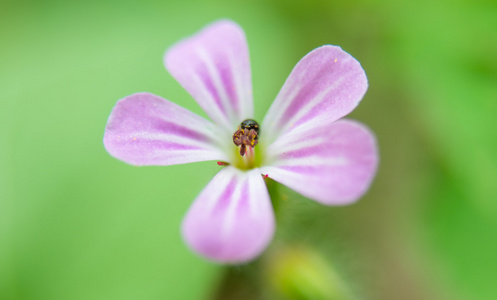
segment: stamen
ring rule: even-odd
[[[229,163],[220,161],[219,161],[216,163],[220,166],[225,166],[229,165]]]
[[[256,157],[255,147],[258,143],[259,131],[259,126],[257,122],[251,119],[248,119],[243,121],[233,135],[233,140],[234,144],[238,147],[238,151],[240,155],[233,161],[234,166],[241,169],[250,169],[255,168],[260,161],[261,157]]]
[[[241,145],[240,146],[240,155],[243,156],[244,156],[244,155],[246,152],[246,146],[247,145],[243,144]]]
[[[240,155],[243,156],[247,153],[247,149],[254,148],[258,142],[259,126],[256,121],[250,119],[246,119],[248,120],[243,121],[237,130],[233,135],[233,141],[236,146],[240,147]]]

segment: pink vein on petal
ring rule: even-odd
[[[244,119],[252,117],[253,111],[251,77],[248,48],[243,30],[232,21],[222,20],[209,25],[198,33],[176,44],[167,51],[164,60],[167,69],[183,87],[187,90],[213,121],[231,131]]]
[[[200,194],[190,208],[183,222],[182,230],[184,238],[190,247],[198,253],[214,261],[240,263],[250,260],[261,253],[270,241],[274,232],[274,218],[271,204],[265,184],[258,169],[254,169],[247,171],[241,171],[229,166],[222,169],[211,181]]]
[[[307,123],[320,121],[329,124],[350,113],[357,105],[367,90],[367,79],[364,71],[358,61],[337,46],[326,45],[315,49],[299,61],[292,71],[269,110],[263,121],[261,128],[270,133],[260,137],[268,144],[272,143],[280,136],[290,131],[296,130]]]
[[[213,124],[183,108],[173,103],[154,95],[147,93],[137,93],[129,96],[119,101],[114,108],[108,120],[104,137],[104,144],[109,153],[119,159],[134,165],[167,165],[209,160],[227,160],[226,156],[220,149],[219,136],[223,136]]]
[[[301,194],[324,204],[334,205],[351,203],[356,200],[366,192],[375,174],[378,160],[377,150],[374,135],[362,124],[348,120],[340,120],[328,126],[316,127],[309,135],[309,131],[295,132],[295,139],[300,141],[296,144],[286,144],[293,150],[285,150],[285,147],[273,145],[267,149],[271,161],[269,165],[261,168],[261,172]]]

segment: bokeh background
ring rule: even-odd
[[[497,299],[497,2],[493,0],[417,1],[381,0],[326,1],[322,0],[236,1],[4,1],[0,1],[0,299],[228,299],[277,299],[284,297],[272,288],[268,268],[281,257],[279,250],[304,244],[331,264],[358,299],[451,299],[456,300]],[[220,18],[232,18],[245,29],[250,49],[257,120],[261,119],[296,62],[312,49],[324,44],[337,44],[359,60],[368,74],[370,88],[360,106],[349,116],[368,125],[377,135],[381,156],[377,177],[369,192],[356,204],[343,207],[323,207],[284,188],[279,190],[285,200],[279,213],[279,225],[275,240],[262,259],[246,266],[227,269],[199,258],[184,245],[179,232],[180,222],[191,202],[220,167],[213,162],[166,167],[132,167],[114,159],[104,150],[102,139],[107,117],[117,100],[134,92],[153,92],[205,116],[191,98],[165,70],[161,60],[168,46]]]

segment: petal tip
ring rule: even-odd
[[[210,123],[197,115],[167,100],[153,94],[145,92],[133,94],[119,100],[112,110],[107,122],[103,139],[104,146],[111,156],[132,165],[169,165],[218,159],[224,156],[210,137]]]
[[[322,203],[330,205],[346,205],[353,204],[361,198],[368,192],[372,185],[373,181],[376,176],[378,168],[379,158],[378,144],[375,135],[371,129],[359,121],[348,119],[342,119],[336,122],[336,124],[348,124],[346,125],[356,127],[357,133],[362,135],[361,142],[361,146],[364,150],[365,153],[361,162],[363,170],[362,180],[356,182],[356,188],[350,191],[350,195],[344,195],[343,198],[334,200],[330,203]]]
[[[202,36],[224,31],[236,31],[244,36],[244,32],[240,25],[230,19],[219,19],[203,27],[203,28],[189,36],[186,37],[180,40],[168,48],[165,52],[163,57],[163,61],[166,68],[171,74],[171,70],[175,67],[175,56],[174,54],[178,51],[182,51],[185,46],[190,42],[193,42]]]
[[[247,172],[241,172],[231,167],[226,167],[215,176],[194,202],[183,220],[181,231],[186,244],[195,252],[208,260],[219,263],[242,264],[251,261],[260,255],[271,241],[275,231],[274,217],[267,190],[258,169]]]
[[[314,134],[309,136],[310,139],[306,142],[305,137],[306,131],[296,137],[304,140],[291,151],[279,152],[273,152],[276,158],[275,165],[266,167],[263,171],[269,173],[270,177],[309,198],[326,205],[344,205],[353,203],[365,194],[370,187],[376,173],[378,162],[378,151],[374,134],[365,126],[359,122],[343,119],[326,126],[314,127]]]
[[[367,78],[366,73],[360,62],[353,56],[348,52],[344,50],[341,46],[336,45],[326,44],[312,50],[309,54],[315,51],[324,52],[320,55],[324,55],[334,63],[339,63],[346,62],[349,64],[348,68],[354,68],[357,70],[354,72],[358,73],[358,78],[354,79],[359,83],[365,86],[363,96],[366,91],[368,86],[368,82]]]
[[[274,233],[273,231],[264,238],[260,239],[260,243],[252,247],[248,247],[234,251],[233,248],[238,248],[239,246],[233,243],[227,245],[215,240],[201,239],[198,234],[192,232],[192,230],[183,222],[181,231],[184,241],[193,252],[214,263],[225,264],[233,264],[238,265],[248,263],[252,261],[262,254],[272,239]]]

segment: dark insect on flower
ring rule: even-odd
[[[258,136],[259,134],[259,125],[255,120],[251,119],[247,119],[243,121],[240,126],[241,129],[246,129],[251,130],[249,129],[254,129]],[[256,139],[258,138],[257,136]]]

